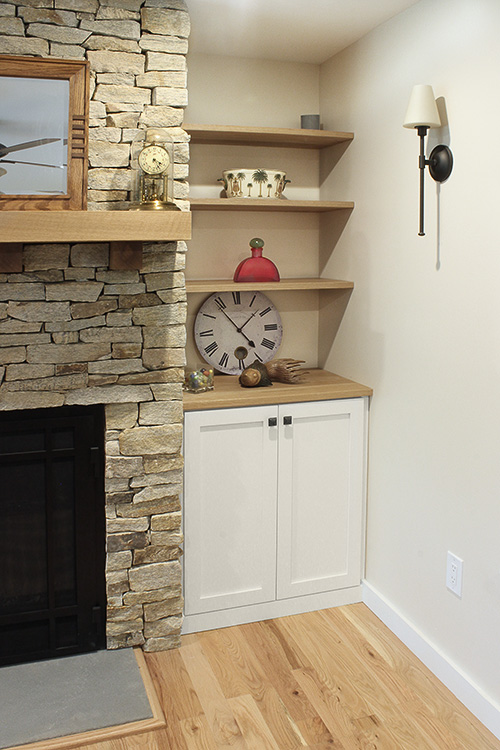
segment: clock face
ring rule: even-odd
[[[203,359],[220,372],[228,374],[238,374],[256,360],[264,363],[275,357],[282,338],[282,325],[280,316],[270,299],[260,292],[237,290],[212,294],[202,305],[196,316],[194,327],[194,336],[197,347]]]
[[[162,146],[156,145],[148,145],[139,154],[138,159],[139,165],[143,171],[149,174],[160,174],[166,170],[170,162],[168,153]]]

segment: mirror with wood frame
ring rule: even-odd
[[[87,203],[87,175],[89,86],[88,61],[0,55],[0,210],[85,210]]]

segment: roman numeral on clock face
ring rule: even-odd
[[[210,356],[218,349],[218,343],[214,341],[208,346],[203,350]]]
[[[239,376],[255,359],[259,364],[267,362],[278,355],[282,339],[282,323],[279,313],[274,304],[264,293],[255,289],[250,291],[246,287],[251,285],[240,285],[234,284],[225,291],[216,291],[203,302],[196,315],[194,326],[194,341],[202,359],[224,374]]]
[[[226,304],[224,302],[220,297],[216,297],[214,300],[215,304],[219,307],[220,310],[224,310],[226,308]]]
[[[271,350],[274,349],[276,343],[266,338],[263,338],[261,344],[263,346]]]

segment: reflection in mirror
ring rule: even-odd
[[[7,195],[61,195],[68,193],[67,178],[67,164],[69,108],[69,80],[1,76],[0,81],[0,193]]]

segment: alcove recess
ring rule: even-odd
[[[214,391],[204,394],[184,394],[184,410],[216,408],[371,395],[372,389],[323,369],[354,286],[352,281],[328,278],[321,272],[354,207],[353,201],[326,201],[320,199],[318,176],[332,169],[354,138],[354,133],[319,130],[186,124],[184,128],[191,135],[191,210],[193,214],[193,233],[186,271],[186,290],[188,294],[188,327],[187,358],[189,363],[200,359],[190,333],[196,312],[204,298],[213,292],[252,289],[268,294],[282,315],[285,334],[278,356],[305,359],[309,373],[302,384],[292,386],[275,382],[272,388],[242,389],[236,376],[217,375]],[[214,174],[251,159],[263,165],[288,171],[288,164],[293,163],[292,182],[284,199],[234,198],[220,197],[220,183],[214,182]],[[238,283],[232,282],[232,273],[238,262],[248,255],[248,240],[257,235],[266,240],[265,254],[277,263],[281,276],[280,282]],[[305,244],[301,244],[304,226],[309,234]]]

